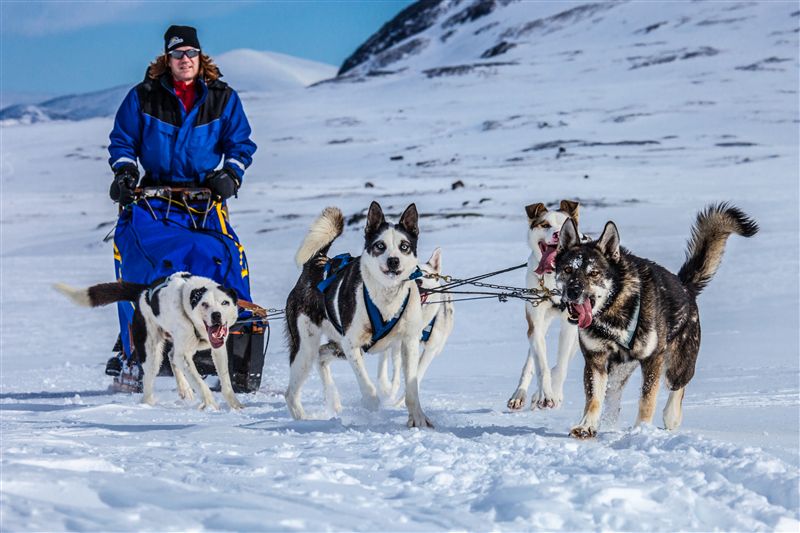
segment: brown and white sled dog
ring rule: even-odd
[[[441,282],[437,276],[441,271],[441,248],[436,248],[427,262],[418,266],[424,275],[415,280],[421,292],[423,324],[425,324],[421,337],[421,352],[417,375],[418,388],[420,387],[425,374],[432,360],[441,353],[454,326],[454,307],[452,294],[446,293],[436,293],[426,294],[423,290],[440,288]],[[400,389],[401,361],[401,351],[397,345],[381,354],[378,367],[378,391],[389,405],[396,404],[404,398],[396,398]],[[331,341],[320,347],[320,365],[329,365],[333,360],[346,358],[337,342]],[[339,396],[333,381],[327,382],[323,380],[326,400],[334,412],[338,413],[342,410]],[[390,359],[392,363],[392,380],[388,376],[388,368]],[[323,370],[320,375],[328,375],[329,371]]]
[[[329,366],[320,364],[320,339],[323,334],[341,347],[357,378],[365,407],[375,410],[379,405],[377,391],[367,373],[363,358],[366,351],[385,351],[400,346],[405,378],[405,395],[409,427],[432,427],[419,402],[417,374],[419,362],[419,340],[423,327],[420,295],[417,285],[409,278],[417,269],[418,214],[414,203],[407,207],[396,224],[388,223],[379,204],[372,201],[367,216],[363,255],[353,258],[338,270],[323,292],[318,286],[325,276],[325,266],[330,262],[327,253],[332,243],[343,232],[344,220],[341,211],[334,207],[326,208],[310,229],[296,255],[297,264],[302,266],[302,274],[288,297],[286,307],[287,332],[290,354],[290,377],[286,395],[287,406],[294,419],[306,418],[300,397],[302,387],[313,365],[317,366],[326,388],[334,387]]]
[[[581,243],[574,223],[569,219],[561,229],[556,260],[556,278],[573,320],[579,326],[579,340],[585,361],[584,386],[586,400],[583,418],[570,432],[576,438],[593,437],[597,432],[604,400],[618,413],[620,396],[624,385],[637,365],[642,368],[643,382],[636,423],[650,423],[653,419],[662,371],[666,373],[666,383],[671,392],[662,415],[665,429],[677,429],[682,421],[682,404],[685,388],[693,376],[701,335],[696,297],[709,282],[719,267],[728,235],[734,233],[748,238],[758,231],[757,224],[736,207],[724,203],[709,206],[698,214],[688,245],[685,261],[676,276],[653,262],[636,256],[620,246],[620,236],[614,223],[609,221],[597,242]]]
[[[193,400],[194,394],[185,374],[188,373],[204,398],[200,408],[219,408],[210,390],[195,366],[193,358],[197,351],[210,349],[219,379],[223,396],[231,408],[239,410],[243,407],[234,394],[229,375],[226,342],[229,331],[238,318],[237,295],[233,290],[221,286],[211,279],[184,272],[179,272],[148,285],[122,281],[95,285],[85,289],[76,289],[59,283],[54,287],[79,305],[96,307],[122,301],[135,302],[136,306],[132,325],[133,341],[137,353],[145,354],[143,384],[143,403],[155,405],[154,382],[160,368],[166,342],[172,343],[173,348],[168,355],[181,398]]]
[[[508,408],[518,410],[524,406],[528,389],[535,369],[538,382],[538,389],[532,398],[531,409],[558,408],[563,402],[563,387],[569,363],[576,353],[578,345],[578,328],[569,321],[569,315],[560,305],[560,300],[556,295],[535,305],[526,302],[525,310],[528,327],[527,332],[529,343],[527,358],[520,377],[519,385],[507,403]],[[552,291],[556,288],[554,271],[556,250],[558,243],[560,229],[568,219],[578,226],[579,203],[562,199],[558,210],[549,211],[543,203],[535,203],[525,207],[529,222],[528,243],[531,249],[526,272],[526,288],[542,288]],[[559,319],[560,327],[557,361],[551,373],[547,357],[546,334],[554,319]]]

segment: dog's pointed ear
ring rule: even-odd
[[[620,257],[620,238],[618,230],[616,226],[612,221],[608,221],[606,224],[602,234],[595,245],[607,256],[617,261]]]
[[[567,200],[562,200],[560,203],[560,210],[565,213],[571,218],[573,219],[576,224],[579,224],[579,202]]]
[[[381,206],[375,201],[373,201],[370,206],[368,211],[365,231],[368,235],[374,232],[386,221]]]
[[[235,305],[238,305],[238,300],[239,298],[237,293],[234,289],[226,287],[220,285],[219,284],[218,289],[225,293],[228,297],[230,297],[232,301]]]
[[[546,206],[542,203],[536,203],[525,206],[525,210],[527,215],[530,220],[533,220],[537,218],[542,214],[547,211]]]
[[[437,247],[433,252],[431,256],[427,262],[433,271],[438,274],[441,273],[441,248]]]
[[[189,298],[189,302],[192,309],[193,309],[198,305],[200,301],[208,290],[206,287],[202,287],[191,290]]]
[[[419,233],[418,224],[418,214],[417,209],[414,203],[411,203],[404,211],[400,218],[399,225],[412,236],[417,237]]]
[[[580,244],[580,240],[575,223],[570,217],[564,223],[559,231],[559,238],[556,253],[559,254],[563,251],[571,248]]]

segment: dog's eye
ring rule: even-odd
[[[408,242],[403,241],[400,245],[399,247],[402,253],[408,253],[410,250],[410,246]]]
[[[386,250],[386,245],[382,242],[380,241],[374,244],[374,249],[377,251],[382,253],[383,252]]]
[[[230,304],[230,302],[226,300],[225,300],[221,302],[221,305],[225,306],[229,306]]]
[[[597,278],[600,276],[600,272],[596,270],[595,270],[588,273],[589,277],[593,278]]]
[[[563,269],[564,273],[569,274],[570,274],[573,272],[573,268],[570,266],[568,266]]]
[[[551,224],[548,223],[548,222],[545,222],[541,223],[540,227],[544,228],[542,229],[547,229],[551,228]]]
[[[204,309],[208,309],[209,308],[209,304],[205,302],[204,302],[201,304]]]

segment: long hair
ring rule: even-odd
[[[200,56],[198,77],[203,79],[207,83],[216,80],[222,76],[221,72],[211,57],[201,52]],[[171,72],[168,61],[168,55],[164,54],[158,56],[150,63],[147,74],[150,79],[157,79],[166,73]]]

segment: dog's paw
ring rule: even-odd
[[[597,433],[595,428],[588,426],[580,426],[580,425],[571,429],[570,434],[571,437],[583,440],[596,437]]]
[[[421,412],[415,415],[410,413],[408,419],[407,426],[410,428],[429,428],[433,429],[434,427],[431,421]]]
[[[204,410],[208,408],[211,410],[218,411],[219,409],[219,405],[213,400],[206,400],[201,403],[198,407],[199,410]]]
[[[524,406],[526,399],[526,391],[522,389],[517,389],[507,403],[507,407],[512,410],[520,410]]]
[[[540,409],[553,409],[559,407],[561,402],[556,400],[555,395],[544,392],[540,390],[532,397],[531,406],[531,410]]]
[[[290,413],[293,419],[297,420],[301,420],[306,418],[303,406],[297,399],[294,399],[287,394],[287,406]]]
[[[362,396],[362,401],[361,399],[362,406],[371,411],[377,411],[380,406],[380,401],[376,393],[373,395],[368,395]]]
[[[235,398],[231,399],[227,399],[229,405],[231,409],[236,410],[242,410],[245,406]]]
[[[142,403],[151,406],[155,406],[156,404],[156,400],[154,396],[150,395],[144,395],[142,399]]]

